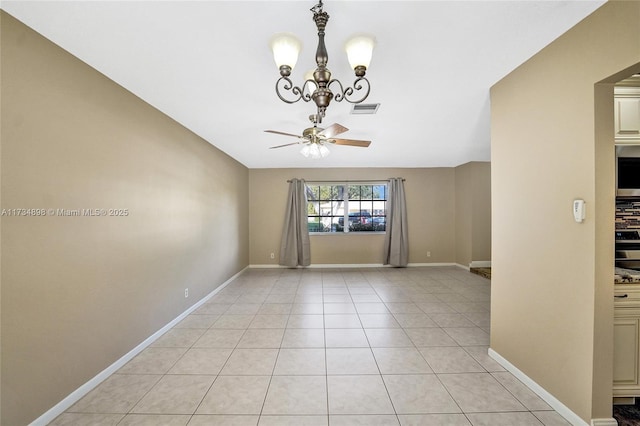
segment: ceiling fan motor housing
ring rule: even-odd
[[[324,130],[324,129],[313,126],[315,127],[306,128],[303,132],[303,138],[307,139],[308,140],[312,143],[319,143],[321,138],[318,134]]]

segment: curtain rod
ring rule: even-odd
[[[311,180],[307,182],[311,182],[330,183],[365,183],[378,182],[382,182],[382,180],[376,179],[371,179],[367,180]],[[292,181],[287,179],[286,183],[291,183]],[[407,179],[403,178],[402,178],[403,183]],[[385,180],[389,180],[393,178],[388,178]]]

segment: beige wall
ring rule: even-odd
[[[350,179],[355,180],[385,180],[391,177],[404,177],[409,223],[409,263],[453,263],[455,259],[455,181],[453,168],[414,168],[400,169],[390,168],[339,169],[250,169],[250,232],[251,236],[250,261],[252,265],[277,265],[288,187],[287,180],[295,177],[313,181]],[[335,235],[311,236],[311,248],[312,264],[382,264],[384,235],[361,234]],[[273,251],[275,259],[269,257]],[[432,256],[427,256],[428,250]]]
[[[455,192],[456,250],[456,263],[467,267],[473,262],[486,262],[491,260],[491,206],[490,163],[486,162],[470,162],[455,168]]]
[[[616,2],[607,3],[497,84],[491,89],[492,129],[492,324],[491,347],[585,420],[611,417],[614,181],[613,112],[611,84],[593,85],[605,79],[610,83],[640,70],[640,2]],[[584,224],[573,222],[572,199],[586,199],[587,215]]]
[[[472,218],[472,261],[484,262],[491,261],[491,164],[488,162],[472,162],[473,169],[472,180],[473,195]]]
[[[472,243],[473,239],[472,230],[472,212],[473,204],[472,163],[468,163],[458,166],[455,170],[455,247],[456,248],[455,259],[456,263],[467,266],[472,262]]]
[[[120,87],[2,12],[1,30],[2,118],[1,201],[3,209],[31,208],[76,209],[103,208],[129,209],[127,217],[2,217],[1,271],[2,353],[2,425],[20,425],[29,423],[195,303],[248,264],[248,170],[243,166]],[[184,298],[184,288],[189,287],[189,299]]]

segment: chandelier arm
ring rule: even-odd
[[[345,96],[345,92],[346,92],[341,82],[337,79],[331,79],[327,84],[327,88],[330,88],[331,85],[335,83],[339,86],[339,90],[336,91],[338,92],[334,95],[333,100],[337,102],[341,102],[344,98]],[[351,88],[347,88],[347,92],[349,89]]]
[[[334,101],[339,102],[345,100],[350,103],[355,104],[363,102],[368,96],[370,92],[370,84],[366,77],[358,77],[354,82],[352,87],[348,87],[345,89],[340,81],[336,79],[331,80],[326,86],[329,87],[335,83],[339,86],[339,90],[335,95],[333,99]],[[354,94],[358,92],[362,90],[366,90],[361,98],[354,99],[350,97]],[[364,88],[361,83],[365,83]]]
[[[295,103],[301,100],[308,102],[311,100],[310,94],[303,94],[304,90],[296,86],[294,86],[292,82],[288,77],[282,76],[277,81],[275,86],[277,95],[283,102],[291,104]],[[282,95],[285,93],[290,93],[294,96],[288,99]]]

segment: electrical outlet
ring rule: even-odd
[[[189,294],[189,289],[187,288],[185,288],[184,293],[184,297],[187,298],[188,298]]]
[[[270,258],[273,259],[275,258],[275,254],[273,253],[274,252],[270,253]]]
[[[431,257],[431,252],[429,251],[427,251],[427,257]]]

